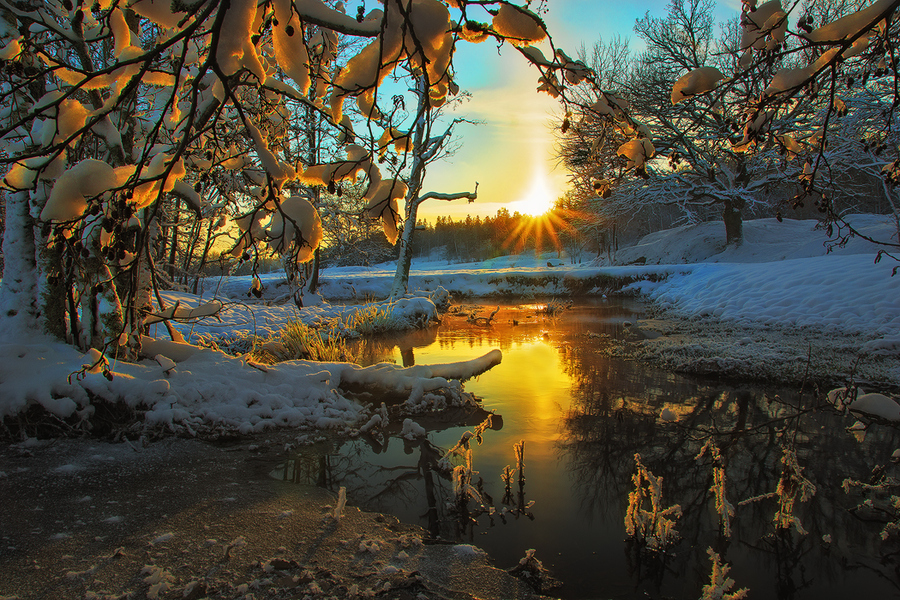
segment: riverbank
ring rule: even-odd
[[[648,301],[652,318],[638,327],[653,332],[654,340],[638,341],[619,350],[623,355],[650,361],[673,370],[707,375],[797,383],[809,375],[822,382],[844,383],[849,379],[894,387],[900,386],[900,277],[892,276],[897,262],[878,253],[884,248],[859,237],[841,239],[814,221],[763,219],[745,222],[742,244],[726,247],[721,223],[705,223],[658,232],[610,256],[576,265],[554,253],[509,256],[471,264],[449,264],[444,261],[413,261],[409,289],[423,292],[443,288],[458,301],[479,299],[495,302],[533,300],[583,295],[626,294]],[[322,272],[320,292],[327,298],[347,301],[387,296],[394,273],[393,263],[377,266],[329,268]],[[889,216],[854,215],[847,217],[854,227],[869,238],[890,241],[896,238],[896,227]],[[251,284],[249,278],[208,279],[204,292],[237,297]],[[280,273],[262,277],[271,295],[278,295]]]
[[[685,317],[671,311],[650,309],[650,317],[636,321],[631,333],[622,343],[609,346],[607,350],[610,355],[649,362],[661,368],[681,373],[739,380],[752,380],[799,386],[803,383],[822,386],[823,391],[852,383],[871,389],[896,392],[900,387],[900,356],[892,344],[883,348],[872,340],[861,340],[858,335],[829,332],[810,327],[744,325]]]
[[[389,516],[362,512],[348,505],[334,518],[336,495],[318,487],[277,481],[269,472],[295,441],[296,432],[281,431],[216,443],[170,437],[153,443],[129,442],[114,444],[93,440],[29,440],[0,449],[0,483],[4,491],[0,511],[0,598],[22,600],[45,598],[128,599],[395,598],[404,599],[537,598],[525,584],[492,566],[484,553],[468,545],[423,543],[424,531]]]

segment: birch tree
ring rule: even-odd
[[[419,206],[425,201],[435,199],[449,201],[465,199],[471,202],[477,199],[477,182],[472,191],[466,191],[446,193],[436,192],[422,193],[427,166],[449,152],[448,147],[455,126],[466,121],[461,118],[453,119],[442,132],[435,133],[433,129],[436,124],[439,110],[431,107],[425,80],[421,78],[416,81],[415,95],[417,99],[414,125],[409,138],[411,160],[405,201],[402,233],[399,239],[400,244],[396,271],[391,290],[391,297],[399,297],[407,292],[409,276],[413,252],[413,246]],[[384,139],[386,144],[394,140]]]

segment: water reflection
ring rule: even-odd
[[[894,429],[873,426],[862,444],[844,430],[848,423],[831,411],[815,409],[813,394],[683,377],[634,362],[611,359],[601,350],[615,338],[638,335],[632,326],[640,306],[598,303],[573,307],[557,319],[541,315],[536,307],[503,307],[490,328],[471,324],[463,314],[446,317],[441,328],[365,345],[368,360],[428,364],[467,359],[500,346],[504,362],[465,386],[484,400],[484,407],[503,416],[502,425],[485,433],[483,445],[473,447],[474,483],[489,505],[460,519],[448,470],[438,464],[444,452],[483,419],[484,413],[460,414],[440,424],[418,420],[430,433],[427,441],[360,439],[307,451],[281,467],[281,477],[332,487],[346,486],[351,501],[368,509],[391,512],[427,528],[432,536],[474,543],[486,549],[500,567],[510,568],[531,548],[565,585],[552,593],[573,598],[697,598],[709,578],[708,548],[712,548],[733,566],[729,576],[757,598],[843,598],[853,593],[898,594],[897,560],[878,536],[883,523],[868,521],[850,510],[862,498],[841,491],[845,477],[866,478],[874,465],[884,465],[900,440]],[[683,514],[676,525],[682,539],[662,561],[625,541],[624,518],[637,453],[651,471],[664,479],[664,504],[681,504]],[[807,534],[776,532],[772,521],[778,504],[771,497],[745,504],[738,502],[776,491],[785,446],[794,448],[802,473],[818,487],[815,497],[797,504],[795,514]],[[695,460],[709,438],[722,450],[728,500],[736,506],[731,537],[723,537],[710,488],[714,477],[709,459]],[[526,439],[527,489],[503,483],[503,468],[517,465],[512,445]],[[677,418],[673,423],[658,418],[664,408]]]

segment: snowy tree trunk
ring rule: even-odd
[[[305,115],[305,125],[307,137],[308,151],[307,159],[310,165],[318,164],[320,160],[321,137],[319,134],[321,130],[321,114],[311,106],[307,105]],[[312,271],[308,279],[307,291],[311,294],[315,294],[319,284],[320,254],[318,246],[314,252]],[[312,205],[318,209],[321,205],[321,189],[317,186],[312,189]]]
[[[319,284],[320,258],[320,250],[318,246],[314,252],[313,266],[311,275],[307,287],[308,291],[312,294],[315,294]]]
[[[0,284],[0,313],[6,331],[19,333],[39,330],[40,310],[36,255],[36,233],[33,220],[29,210],[29,193],[25,191],[5,194],[5,224],[3,242],[4,263],[2,284]]]
[[[135,258],[135,281],[134,308],[130,317],[132,321],[129,330],[134,333],[142,332],[142,321],[145,313],[153,310],[153,291],[154,287],[152,267],[150,263],[150,250],[156,242],[156,238],[159,234],[159,226],[158,221],[154,216],[148,225],[145,233],[147,237],[146,241],[140,239],[142,234],[138,233],[136,247],[137,254]],[[150,218],[149,210],[145,210],[145,219]]]
[[[738,245],[742,242],[742,219],[741,210],[743,206],[743,202],[733,202],[730,200],[725,200],[724,204],[723,217],[726,233],[726,244],[729,245],[733,244]]]
[[[405,206],[405,216],[396,270],[390,294],[391,298],[398,298],[407,292],[412,253],[412,243],[416,221],[417,209],[420,202],[419,196],[422,186],[427,162],[425,155],[428,150],[426,146],[428,125],[428,91],[423,77],[417,81],[416,91],[418,98],[417,113],[418,117],[415,123],[415,130],[412,152],[413,157],[410,174],[408,181],[408,189]]]
[[[413,244],[413,239],[417,214],[418,203],[414,200],[408,202],[403,232],[400,241],[400,246],[396,272],[391,291],[391,297],[396,298],[408,292],[409,271],[410,273]]]
[[[99,259],[92,257],[84,261],[84,267],[86,271],[84,281],[86,289],[83,290],[80,297],[82,325],[82,338],[78,341],[82,348],[86,348],[91,347],[100,348],[102,338],[101,329],[99,323],[99,316],[96,296],[88,287],[92,285],[88,273],[96,272],[98,267]]]
[[[61,245],[49,244],[50,231],[48,227],[46,239],[36,226],[34,232],[37,251],[37,262],[35,275],[39,291],[41,324],[43,331],[61,340],[67,340],[66,318],[66,286],[72,284],[63,275],[63,251]],[[38,224],[38,218],[47,202],[52,184],[42,181],[30,195],[29,209],[34,223]],[[50,274],[56,275],[51,279]]]
[[[102,349],[105,343],[110,341],[124,330],[123,311],[112,274],[109,269],[102,260],[93,256],[85,260],[85,289],[81,295],[81,310],[84,325],[82,335],[85,337],[81,341],[84,346]]]
[[[102,343],[110,344],[114,347],[118,345],[118,336],[125,330],[122,308],[113,277],[107,266],[101,262],[98,273],[103,279],[99,295],[98,308],[99,328],[102,333]],[[119,358],[134,358],[120,353]]]

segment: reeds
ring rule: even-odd
[[[625,518],[625,526],[627,535],[654,551],[664,552],[670,544],[677,540],[676,521],[681,515],[681,508],[678,504],[663,508],[662,500],[663,492],[663,478],[654,476],[652,472],[642,464],[640,454],[635,454],[635,472],[632,477],[635,488],[629,495],[629,502]]]
[[[350,313],[346,320],[348,328],[363,336],[370,336],[382,334],[392,329],[392,323],[393,319],[389,305],[370,304],[362,306]]]
[[[713,481],[710,490],[715,499],[715,507],[719,519],[720,529],[724,537],[731,537],[730,523],[735,514],[734,507],[727,499],[725,486],[726,480],[724,460],[718,447],[710,438],[704,445],[696,457],[696,461],[708,454],[712,462],[712,469]]]

